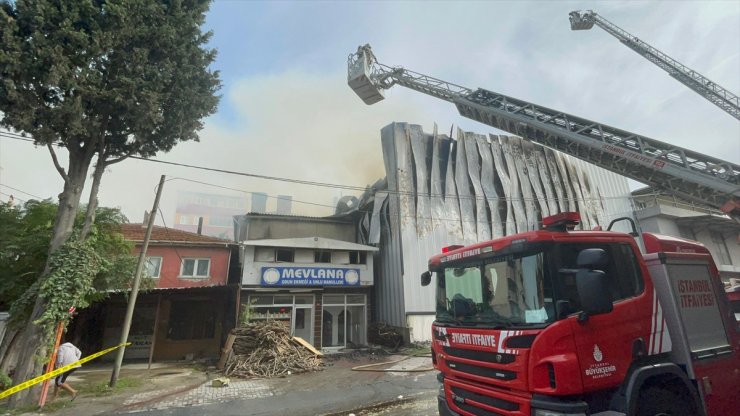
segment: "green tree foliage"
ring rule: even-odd
[[[210,2],[206,0],[124,0],[116,1],[94,0],[1,0],[0,5],[0,110],[0,124],[30,134],[38,144],[58,143],[74,152],[103,149],[105,160],[136,154],[145,158],[172,149],[179,141],[198,140],[197,131],[202,128],[202,119],[215,111],[218,99],[214,94],[220,86],[217,73],[209,69],[216,52],[205,47],[211,35],[200,31]]]
[[[137,257],[132,255],[133,244],[125,240],[119,231],[120,224],[128,221],[118,208],[99,207],[96,214],[97,220],[88,239],[81,240],[73,236],[69,241],[53,254],[49,262],[52,270],[48,278],[39,285],[38,276],[44,271],[57,205],[51,202],[30,200],[21,209],[4,204],[0,205],[0,276],[0,306],[4,311],[10,307],[13,323],[22,323],[29,317],[35,298],[40,294],[47,300],[47,307],[44,313],[36,322],[47,331],[60,321],[67,320],[69,307],[85,308],[91,302],[105,298],[112,291],[129,289],[135,272]],[[80,209],[76,217],[75,227],[78,231],[84,223],[85,209]],[[144,279],[141,286],[145,289],[151,288],[155,285],[152,279]]]
[[[43,271],[46,262],[57,205],[49,201],[40,201],[30,200],[21,208],[13,207],[6,204],[0,204],[0,310],[8,310],[13,302],[21,297]]]
[[[60,249],[72,235],[83,189],[93,159],[97,156],[85,223],[81,231],[80,240],[86,240],[95,221],[98,189],[106,166],[119,162],[130,156],[150,157],[161,151],[168,151],[181,141],[197,140],[205,117],[215,112],[218,101],[216,93],[220,86],[218,72],[209,68],[215,58],[215,51],[207,47],[210,35],[201,30],[211,0],[0,0],[0,126],[31,135],[36,144],[46,146],[57,171],[64,181],[49,245],[50,254]],[[44,287],[44,279],[53,271],[49,262],[22,298],[35,299],[30,319],[16,348],[24,352],[16,368],[15,379],[25,380],[37,372],[38,364],[34,364],[30,352],[39,349],[38,355],[45,355],[41,328],[34,324],[45,315],[46,299],[32,291]],[[28,390],[11,397],[11,404],[32,402]],[[54,151],[56,145],[64,147],[69,152],[65,168]]]

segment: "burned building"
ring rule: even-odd
[[[346,215],[354,215],[359,235],[358,243],[373,245],[380,249],[375,256],[375,274],[373,320],[407,329],[412,341],[429,341],[435,302],[434,284],[423,288],[419,282],[419,275],[427,269],[427,260],[446,246],[472,243],[539,228],[542,217],[565,211],[579,211],[582,217],[582,228],[606,227],[613,218],[633,215],[626,178],[563,155],[526,140],[511,136],[484,135],[458,131],[457,140],[435,133],[425,133],[420,126],[394,122],[382,129],[381,136],[386,178],[379,181],[363,195],[353,209],[346,209]]]

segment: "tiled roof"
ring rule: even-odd
[[[212,243],[216,245],[233,244],[232,241],[197,234],[180,230],[158,226],[153,226],[150,242],[160,242],[193,243],[203,244]],[[121,224],[120,232],[126,240],[137,242],[143,242],[146,231],[146,227],[140,223]]]

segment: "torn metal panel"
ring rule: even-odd
[[[540,217],[550,216],[551,212],[547,204],[546,196],[541,183],[538,171],[539,169],[537,165],[535,153],[537,150],[533,143],[527,140],[521,140],[522,147],[526,169],[526,173],[536,196],[539,207]]]
[[[503,223],[506,220],[501,218],[501,200],[496,189],[496,176],[493,158],[491,151],[491,145],[486,137],[482,135],[477,135],[476,138],[479,153],[481,157],[481,183],[491,215],[491,234],[493,238],[504,236]]]
[[[416,194],[409,197],[416,197],[416,212],[415,218],[417,226],[416,231],[421,238],[432,231],[431,216],[430,185],[430,174],[427,163],[430,142],[432,138],[424,134],[420,126],[416,125],[410,125],[407,129],[410,141],[411,149],[411,155],[413,159],[414,177],[411,182],[416,184]]]
[[[467,143],[459,138],[456,143],[457,147],[455,154],[455,180],[457,188],[457,198],[459,202],[461,222],[464,242],[468,244],[472,243],[477,240],[477,233],[475,217],[475,209],[474,196],[471,191],[472,185],[468,172],[466,150],[465,150]],[[462,131],[458,129],[458,138],[464,137]]]
[[[572,185],[566,164],[565,156],[559,153],[558,152],[555,156],[559,170],[561,179],[561,184],[566,191],[567,199],[567,211],[572,212],[577,211],[576,199],[576,195]]]
[[[546,199],[550,214],[556,214],[560,212],[558,208],[557,199],[553,190],[552,177],[545,156],[546,148],[540,147],[534,153],[538,169],[537,170],[539,174],[542,185],[545,191]]]
[[[476,241],[485,241],[491,239],[491,232],[490,221],[488,217],[487,203],[481,183],[481,170],[480,155],[477,143],[477,135],[468,132],[458,139],[465,142],[465,152],[467,159],[468,172],[473,190],[477,236]]]
[[[380,241],[381,228],[380,215],[381,210],[385,209],[387,213],[388,196],[388,192],[376,192],[373,207],[368,236],[368,244],[378,244]]]
[[[508,143],[508,149],[510,153],[510,157],[515,169],[519,184],[520,197],[523,201],[526,215],[524,221],[519,223],[519,232],[528,231],[536,229],[539,222],[535,205],[534,194],[526,169],[522,145],[522,139],[518,137],[510,137]],[[506,153],[507,147],[504,148]]]
[[[496,172],[501,183],[504,194],[502,195],[504,202],[506,215],[504,218],[505,235],[510,235],[516,233],[516,219],[513,206],[512,198],[510,197],[512,189],[512,184],[502,154],[502,145],[499,140],[499,136],[490,135],[491,142],[490,147]],[[523,204],[521,208],[523,214]]]
[[[448,138],[437,136],[436,125],[433,137],[432,147],[431,174],[430,188],[431,198],[431,204],[432,226],[435,230],[441,227],[447,228],[447,224],[446,220],[447,214],[445,204],[444,184],[445,180],[444,176],[447,170],[447,161],[449,157],[450,140]]]
[[[463,242],[464,240],[460,209],[457,188],[455,181],[455,166],[454,155],[456,151],[455,146],[455,142],[449,140],[449,150],[446,157],[445,190],[445,213],[444,220],[446,224],[446,228],[453,238],[452,241],[459,243]],[[441,159],[440,164],[445,163]]]
[[[512,203],[514,215],[514,223],[516,228],[516,232],[523,232],[527,230],[527,217],[526,202],[523,198],[515,160],[516,155],[513,152],[510,143],[510,137],[506,136],[499,136],[505,163],[507,167],[511,187],[506,196]]]
[[[566,199],[566,196],[559,170],[558,163],[556,160],[556,156],[553,150],[546,148],[545,149],[544,153],[552,184],[555,190],[557,208],[556,212],[561,212],[568,211],[568,207]]]
[[[570,180],[568,181],[573,187],[576,204],[576,211],[581,212],[581,229],[588,230],[592,229],[591,221],[591,217],[587,211],[588,207],[585,203],[585,199],[582,188],[581,182],[579,181],[578,170],[570,160],[564,160],[564,161]]]

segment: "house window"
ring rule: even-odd
[[[725,265],[731,265],[732,263],[729,251],[722,233],[715,231],[711,231],[710,234],[713,241],[717,248],[719,256],[720,264]]]
[[[168,334],[167,338],[173,340],[211,339],[215,337],[216,317],[216,307],[212,301],[172,301],[170,310]]]
[[[210,259],[206,258],[183,258],[182,263],[180,277],[189,278],[209,278]]]
[[[352,264],[366,264],[366,252],[356,251],[352,251],[350,252],[349,253],[349,263]]]
[[[317,263],[330,263],[331,261],[331,253],[328,251],[315,251],[314,254],[314,262]]]
[[[294,250],[290,249],[277,249],[275,255],[277,263],[278,262],[294,262]]]
[[[147,257],[145,265],[148,276],[155,278],[159,278],[161,269],[162,261],[162,257]]]

